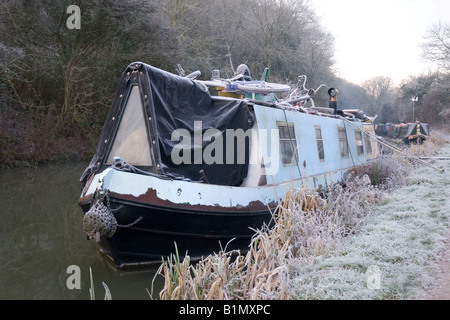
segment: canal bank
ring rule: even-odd
[[[347,239],[343,248],[326,257],[316,257],[312,263],[299,267],[292,273],[291,284],[295,299],[362,299],[366,300],[381,299],[401,300],[406,299],[422,299],[425,290],[431,293],[443,294],[443,291],[436,291],[448,281],[448,274],[444,273],[448,264],[445,253],[448,246],[448,241],[450,214],[450,161],[435,161],[433,165],[445,170],[443,173],[420,163],[409,175],[404,186],[389,192],[379,204],[374,206],[361,231]],[[436,156],[450,157],[450,143],[440,146]],[[427,296],[431,299],[438,299],[439,295]]]
[[[97,300],[104,296],[103,282],[107,284],[114,300],[123,299],[148,299],[156,269],[119,271],[99,252],[95,242],[87,241],[82,226],[82,213],[76,203],[81,189],[78,179],[86,163],[73,163],[31,168],[20,168],[0,171],[0,238],[2,257],[0,264],[0,299],[89,299],[89,267],[92,268]],[[450,198],[450,162],[437,161],[433,164],[446,170],[442,174],[430,167],[420,165],[408,176],[406,185],[388,194],[384,200],[374,208],[361,231],[350,237],[343,248],[327,256],[318,256],[308,265],[292,267],[290,276],[294,299],[421,299],[423,290],[430,292],[441,286],[448,277],[442,268],[449,226]],[[68,280],[75,275],[66,269],[74,265],[80,267],[80,289],[68,289]],[[164,279],[160,276],[156,278],[153,298],[157,298]],[[443,145],[437,155],[450,157],[450,144]],[[439,299],[435,294],[429,299]]]

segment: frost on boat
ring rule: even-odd
[[[255,230],[270,222],[277,205],[289,189],[307,184],[313,189],[342,180],[351,168],[364,164],[377,156],[379,152],[372,120],[357,110],[337,110],[337,90],[329,88],[330,106],[316,107],[313,102],[315,90],[304,90],[304,84],[296,88],[284,99],[278,99],[276,94],[291,90],[288,86],[267,82],[267,69],[260,81],[253,81],[245,68],[232,79],[196,80],[192,77],[175,75],[140,62],[129,64],[122,76],[93,158],[81,177],[84,187],[78,202],[85,214],[84,227],[88,237],[97,241],[102,252],[111,258],[117,267],[158,262],[175,251],[175,243],[181,256],[187,253],[193,260],[222,249],[246,249]],[[207,86],[217,87],[220,96],[211,96]]]

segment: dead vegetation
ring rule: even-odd
[[[249,251],[244,255],[236,251],[230,252],[222,251],[217,254],[211,255],[195,264],[191,263],[188,256],[182,262],[177,253],[162,264],[157,274],[164,276],[165,280],[164,288],[160,293],[160,298],[165,300],[192,299],[198,300],[217,299],[249,299],[253,300],[268,299],[290,299],[290,269],[291,264],[297,264],[319,255],[327,255],[341,245],[343,237],[356,231],[366,215],[365,210],[370,204],[382,197],[380,191],[369,186],[362,186],[362,179],[357,178],[345,188],[338,184],[329,190],[327,199],[322,199],[318,193],[304,188],[291,190],[274,214],[275,224],[272,228],[264,227],[257,231],[251,242]]]
[[[271,228],[265,227],[256,231],[248,251],[245,255],[235,251],[229,252],[225,250],[210,256],[194,264],[190,261],[188,255],[182,262],[177,252],[160,266],[156,276],[161,275],[165,278],[164,288],[159,295],[160,299],[169,300],[249,299],[253,300],[272,299],[291,299],[290,281],[291,271],[296,266],[309,263],[319,256],[325,257],[333,253],[342,246],[346,237],[357,232],[371,211],[371,206],[381,200],[386,191],[404,184],[415,163],[410,157],[401,157],[394,155],[387,157],[382,157],[365,166],[353,171],[345,185],[337,184],[330,186],[324,191],[310,190],[306,188],[294,188],[289,192],[273,214],[275,225]],[[407,152],[411,154],[432,154],[447,140],[440,138],[434,138],[423,145],[411,148]],[[373,183],[368,183],[368,175]],[[374,179],[377,185],[373,185]]]

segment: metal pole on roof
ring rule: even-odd
[[[415,102],[419,101],[418,100],[418,97],[414,97],[414,95],[411,99],[412,103],[413,114],[413,118],[412,122],[414,123],[416,122],[415,117]]]

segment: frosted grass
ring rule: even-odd
[[[291,299],[418,299],[425,288],[429,288],[434,282],[439,254],[444,247],[444,241],[448,235],[450,211],[450,161],[436,161],[434,165],[446,171],[442,174],[430,167],[421,165],[411,172],[405,181],[406,185],[386,195],[383,200],[372,208],[372,213],[366,219],[359,232],[346,238],[342,247],[325,257],[317,256],[308,264],[292,264],[291,285]],[[444,144],[437,155],[450,157],[450,144]],[[376,286],[370,284],[374,274],[368,271],[379,268],[376,275],[379,282]]]
[[[160,299],[396,299],[414,299],[421,295],[422,289],[430,287],[433,283],[440,251],[444,248],[444,241],[448,235],[450,208],[450,161],[438,162],[431,166],[422,162],[414,167],[411,163],[411,154],[422,155],[450,156],[450,144],[443,144],[444,139],[434,138],[435,142],[409,148],[405,156],[383,157],[368,166],[356,169],[351,173],[344,189],[339,183],[328,187],[322,199],[317,192],[310,193],[307,189],[292,189],[278,208],[273,227],[258,230],[246,255],[242,255],[232,258],[233,252],[223,252],[209,256],[195,265],[191,264],[188,257],[182,262],[177,255],[162,264],[158,272],[165,278],[165,287],[160,293]],[[372,186],[366,178],[375,183],[376,187]],[[435,154],[440,147],[440,154]],[[443,175],[441,169],[447,170]]]

